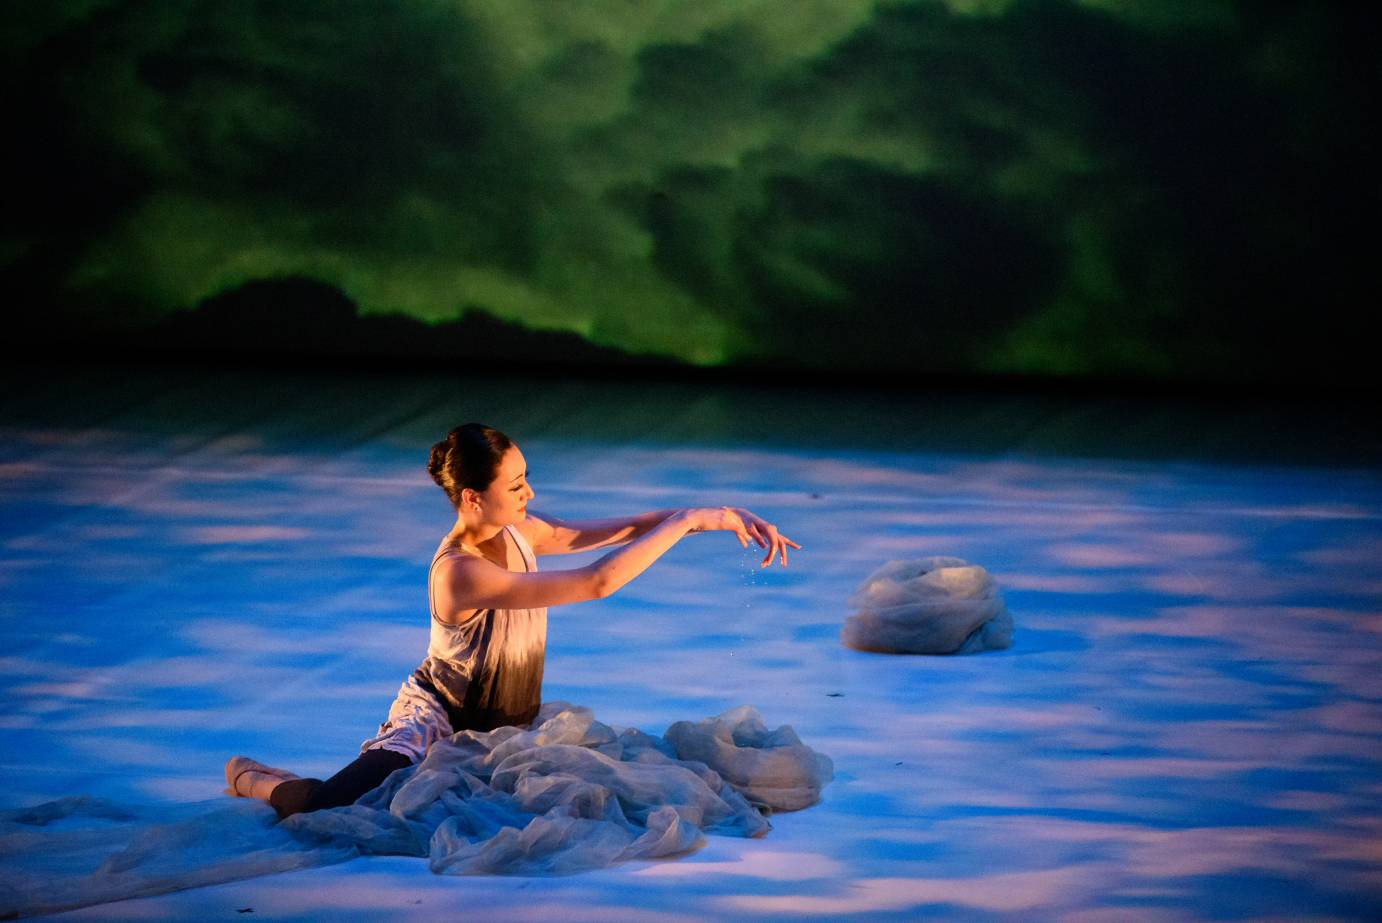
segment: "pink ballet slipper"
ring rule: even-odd
[[[248,757],[236,755],[230,758],[225,764],[226,794],[241,797],[268,797],[256,794],[256,788],[267,782],[269,789],[280,782],[300,778],[295,773],[262,764]]]

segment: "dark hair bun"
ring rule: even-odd
[[[430,451],[427,469],[429,474],[436,483],[444,488],[443,474],[447,461],[447,456],[456,445],[454,430],[441,441],[433,445]]]
[[[432,478],[447,494],[454,506],[460,508],[462,489],[482,491],[488,488],[494,479],[503,456],[513,444],[509,437],[497,430],[482,424],[471,422],[454,428],[440,441],[433,446],[429,454],[428,471]]]

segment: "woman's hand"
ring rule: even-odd
[[[713,507],[711,508],[695,508],[684,511],[690,532],[717,531],[731,531],[735,533],[742,546],[747,548],[751,537],[744,522],[736,511],[728,507]]]
[[[761,547],[769,550],[759,567],[768,567],[776,557],[780,557],[783,567],[787,566],[787,546],[800,550],[801,546],[780,533],[776,527],[750,511],[742,508],[736,508],[731,511],[736,514],[744,525],[747,532]]]
[[[787,550],[789,546],[799,550],[801,546],[780,533],[775,526],[744,508],[719,507],[715,508],[699,508],[686,511],[692,531],[704,531],[723,530],[735,532],[743,547],[747,548],[750,539],[769,551],[759,566],[766,567],[776,558],[780,558],[782,565],[787,566]]]

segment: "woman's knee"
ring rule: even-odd
[[[324,783],[320,779],[308,778],[301,778],[281,782],[270,793],[269,803],[281,819],[291,815],[317,809],[311,806]]]
[[[390,750],[372,749],[364,752],[350,764],[312,790],[302,810],[315,811],[352,804],[365,794],[377,787],[394,771],[411,765],[413,760],[407,755]]]

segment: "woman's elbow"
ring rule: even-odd
[[[614,579],[613,575],[598,569],[592,573],[590,583],[590,591],[593,599],[601,599],[612,595],[622,584]]]

